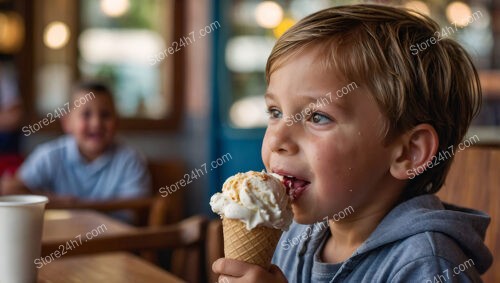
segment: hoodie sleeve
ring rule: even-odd
[[[389,282],[393,283],[402,282],[442,283],[469,283],[482,282],[475,268],[473,260],[469,259],[461,263],[455,264],[439,256],[426,256],[413,261],[402,267]]]

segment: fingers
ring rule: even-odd
[[[223,275],[219,276],[218,281],[215,283],[230,283],[229,278],[230,277],[222,276]]]
[[[244,275],[248,272],[248,270],[253,268],[256,266],[240,261],[231,259],[221,258],[213,262],[212,269],[215,273],[227,275],[233,277],[240,277]],[[220,281],[223,282],[225,281]]]
[[[279,267],[273,264],[273,266],[272,264],[269,270],[270,273],[276,276],[285,278],[285,276],[282,271]]]
[[[218,283],[223,283],[256,282],[260,283],[269,282],[275,283],[280,282],[287,282],[286,278],[280,269],[276,265],[272,265],[270,269],[266,270],[259,266],[232,259],[220,258],[213,263],[212,268],[215,273],[219,274]]]

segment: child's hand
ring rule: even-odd
[[[0,195],[19,194],[23,194],[26,192],[23,190],[19,189],[23,186],[22,185],[10,172],[6,172],[1,176],[0,177]]]
[[[278,267],[274,265],[272,265],[269,271],[257,265],[251,264],[236,260],[221,258],[213,263],[212,268],[215,273],[220,274],[218,281],[218,283],[248,283],[255,282],[262,283],[271,282],[273,283],[288,282],[284,275]]]

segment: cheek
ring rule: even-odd
[[[350,198],[356,196],[353,193],[361,194],[374,186],[378,183],[387,170],[386,160],[384,160],[386,154],[382,148],[368,144],[356,144],[353,142],[352,146],[332,149],[330,153],[320,156],[321,162],[318,162],[319,167],[317,169],[323,177],[321,180],[321,189],[325,195],[336,197],[341,201],[347,201],[351,202]]]
[[[84,122],[86,121],[81,119],[76,119],[72,124],[73,129],[77,132],[81,133],[81,132],[85,131],[86,128],[88,123]]]
[[[263,139],[261,150],[261,157],[266,168],[269,169],[269,161],[271,152],[270,151],[268,146],[267,145],[267,137],[268,135],[266,130],[266,133]]]
[[[315,159],[309,162],[314,165],[311,171],[316,172],[319,189],[325,191],[325,193],[336,193],[344,191],[348,191],[350,186],[352,186],[356,178],[360,178],[354,174],[355,170],[355,161],[352,147],[348,146],[342,146],[338,144],[327,143],[325,144],[317,144],[310,148],[318,148],[311,156]]]

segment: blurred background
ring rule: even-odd
[[[263,97],[266,86],[264,72],[266,60],[276,39],[295,23],[306,15],[331,6],[358,3],[360,1],[297,0],[267,1],[246,0],[0,0],[0,88],[1,92],[0,109],[5,112],[16,110],[23,118],[15,127],[1,127],[3,138],[8,135],[22,156],[26,156],[39,144],[62,134],[59,120],[28,135],[20,129],[35,123],[66,104],[73,82],[87,78],[99,78],[109,83],[115,93],[116,103],[120,117],[120,138],[138,149],[150,160],[179,160],[189,172],[214,161],[223,160],[212,170],[199,176],[186,190],[186,214],[209,213],[208,197],[218,189],[225,178],[239,171],[263,169],[260,156],[260,147],[267,119]],[[376,1],[410,8],[430,16],[444,27],[451,26],[456,30],[448,35],[459,41],[470,53],[480,71],[484,94],[483,108],[469,134],[479,136],[480,143],[500,143],[500,0],[447,1],[443,0]]]

